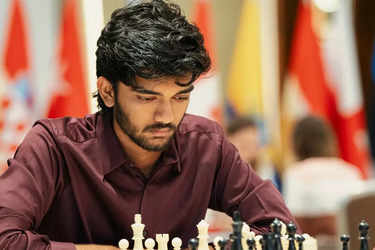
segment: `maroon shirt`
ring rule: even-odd
[[[146,225],[145,236],[154,238],[156,233],[170,233],[170,239],[176,236],[182,237],[185,246],[189,239],[197,236],[196,226],[205,215],[207,207],[230,214],[238,208],[243,218],[256,230],[266,232],[270,223],[276,217],[285,222],[291,221],[292,217],[279,193],[270,182],[261,180],[249,166],[241,160],[238,151],[224,137],[222,129],[215,123],[207,119],[190,115],[185,116],[178,129],[168,150],[164,152],[149,177],[145,177],[127,158],[112,128],[111,115],[89,115],[82,119],[68,118],[43,120],[36,122],[18,149],[13,159],[9,160],[9,168],[0,179],[0,249],[75,249],[72,243],[89,243],[116,245],[121,238],[131,239],[133,235],[130,226],[134,221],[134,213],[142,213],[142,223]]]

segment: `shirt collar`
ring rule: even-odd
[[[102,164],[102,170],[103,178],[107,174],[121,166],[126,165],[131,166],[135,166],[126,155],[123,150],[121,144],[116,135],[113,128],[112,112],[108,112],[100,115],[98,112],[98,121],[97,126],[99,147],[103,147],[101,151],[105,152],[104,157]],[[160,163],[163,165],[174,165],[178,173],[182,172],[181,171],[180,158],[179,154],[178,139],[178,131],[177,131],[172,139],[170,147],[162,154]]]

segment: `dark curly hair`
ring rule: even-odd
[[[198,28],[193,24],[189,23],[178,5],[160,0],[154,0],[150,1],[144,1],[138,4],[131,4],[126,7],[115,10],[112,14],[111,19],[106,25],[102,31],[97,43],[96,57],[97,77],[103,76],[110,81],[116,93],[118,81],[120,81],[129,86],[136,87],[135,77],[137,76],[148,79],[155,79],[163,77],[176,76],[185,76],[191,73],[191,79],[187,84],[177,83],[182,86],[190,85],[203,73],[209,70],[211,63],[210,59],[204,45],[203,37]],[[97,99],[99,108],[103,113],[112,109],[105,106],[103,101],[98,93],[93,94]]]

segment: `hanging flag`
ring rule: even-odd
[[[65,0],[64,2],[61,26],[60,35],[60,45],[58,53],[59,75],[60,80],[54,90],[47,115],[49,117],[74,116],[82,116],[88,113],[89,109],[88,104],[88,90],[84,74],[83,53],[81,47],[81,42],[82,40],[78,31],[77,6],[77,1],[73,0]]]
[[[187,112],[192,114],[201,115],[219,122],[222,123],[221,98],[220,94],[221,90],[219,75],[217,71],[216,57],[214,40],[213,27],[212,20],[213,22],[212,13],[211,0],[196,0],[195,4],[194,21],[199,28],[204,37],[204,43],[212,61],[212,67],[210,71],[202,76],[196,81],[194,90],[191,94],[190,101]]]
[[[337,135],[340,153],[343,159],[358,167],[364,178],[368,178],[369,158],[364,114],[361,91],[361,85],[354,37],[351,1],[340,1],[338,8],[327,21],[320,18],[321,14],[311,1],[300,1],[289,67],[289,75],[285,87],[283,99],[284,103],[285,126],[290,131],[292,121],[308,113],[319,115],[329,121]]]
[[[242,9],[239,28],[234,49],[232,62],[229,71],[226,92],[226,107],[228,115],[230,119],[236,116],[255,114],[262,114],[263,110],[262,89],[261,35],[260,4],[258,0],[245,0]]]
[[[16,148],[23,138],[25,134],[32,124],[33,95],[31,91],[32,89],[30,78],[29,48],[25,17],[22,0],[13,0],[11,4],[10,10],[8,31],[6,36],[2,62],[0,66],[2,78],[2,88],[0,92],[0,108],[1,112],[0,119],[0,175],[7,167],[6,160],[14,154]]]

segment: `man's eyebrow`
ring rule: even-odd
[[[134,90],[133,91],[143,94],[159,95],[162,95],[158,92],[154,92],[156,91],[149,90],[139,87],[138,88],[136,87],[132,89]]]
[[[132,91],[134,91],[141,94],[142,94],[159,95],[160,97],[161,93],[150,90],[145,89],[141,87],[136,87],[132,89],[134,90]],[[191,92],[194,88],[194,87],[192,84],[191,86],[176,93],[176,95],[183,94]]]
[[[188,93],[190,92],[194,89],[194,85],[190,85],[189,87],[183,90],[180,91],[175,95]]]

